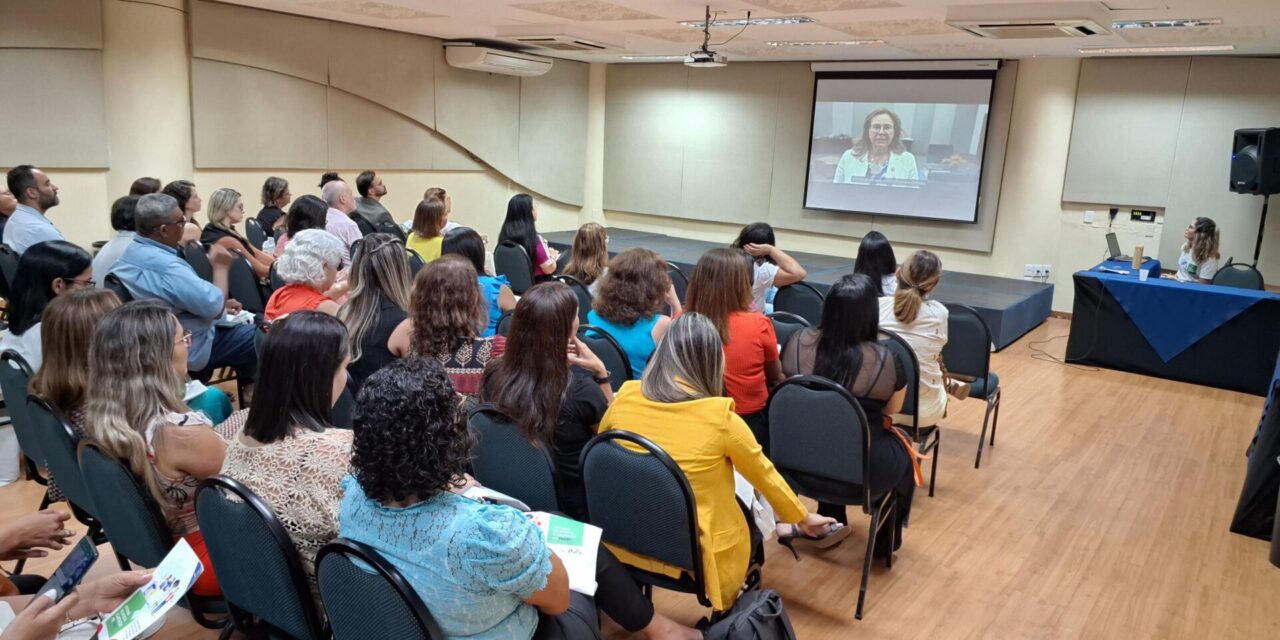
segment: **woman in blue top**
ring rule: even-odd
[[[642,631],[647,638],[698,639],[701,635],[656,613],[622,564],[602,546],[598,555],[596,599],[569,591],[568,576],[560,559],[547,547],[541,532],[520,510],[481,502],[456,494],[462,485],[473,442],[464,423],[456,419],[456,401],[447,375],[432,358],[412,357],[395,361],[370,377],[362,388],[356,404],[351,476],[343,480],[344,495],[339,508],[339,535],[372,546],[405,576],[449,639],[599,638],[597,606],[627,630]]]
[[[592,310],[588,314],[588,324],[603,329],[618,342],[630,361],[632,378],[640,379],[646,365],[671,320],[669,316],[661,314],[665,306],[670,306],[672,315],[680,314],[681,306],[668,275],[666,262],[656,253],[647,249],[633,248],[621,252],[609,262],[608,271],[601,280],[598,294],[594,297]]]
[[[486,253],[483,240],[479,233],[470,228],[458,227],[446,233],[442,242],[441,254],[457,254],[467,259],[475,267],[481,292],[488,308],[488,324],[478,336],[482,338],[495,336],[497,324],[503,312],[511,311],[515,308],[517,300],[505,276],[490,276],[485,273],[485,257]]]

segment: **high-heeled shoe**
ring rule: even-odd
[[[827,534],[823,536],[811,536],[807,534],[797,525],[788,525],[791,533],[785,534],[778,533],[777,542],[791,551],[797,562],[801,559],[796,545],[820,548],[828,548],[837,544],[847,538],[851,531],[850,527],[836,523],[829,526]]]

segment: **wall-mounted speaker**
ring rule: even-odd
[[[1231,164],[1229,190],[1238,193],[1267,195],[1280,193],[1280,128],[1268,128],[1266,129],[1239,129],[1235,131]]]

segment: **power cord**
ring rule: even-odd
[[[1029,350],[1033,353],[1032,359],[1043,361],[1050,362],[1083,371],[1094,372],[1101,370],[1096,367],[1091,367],[1068,362],[1064,359],[1053,355],[1036,345],[1047,344],[1055,340],[1069,337],[1069,334],[1053,336],[1046,339],[1030,342],[1028,345]]]

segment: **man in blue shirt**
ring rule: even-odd
[[[199,377],[199,372],[227,366],[235,368],[241,384],[251,383],[257,363],[253,325],[215,326],[227,311],[238,312],[241,304],[227,297],[229,268],[235,256],[225,248],[215,245],[208,248],[209,261],[212,267],[212,283],[202,279],[180,255],[178,247],[183,235],[185,219],[175,199],[165,194],[150,194],[139,198],[135,211],[136,236],[111,270],[135,299],[158,299],[170,306],[180,323],[192,335],[187,367],[194,377]]]
[[[59,204],[58,189],[44,172],[32,165],[20,165],[10,170],[7,175],[7,187],[19,203],[15,211],[4,226],[2,241],[19,256],[35,244],[50,240],[64,240],[63,236],[45,215],[48,210]]]

